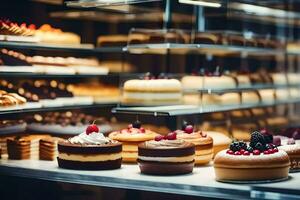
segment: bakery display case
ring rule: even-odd
[[[299,1],[271,1],[233,0],[227,1],[187,0],[119,0],[115,1],[93,0],[63,1],[33,0],[14,5],[15,1],[3,3],[0,30],[0,171],[4,199],[21,199],[24,192],[29,199],[42,198],[117,199],[300,199],[299,181],[300,153],[299,105],[300,101],[299,42]],[[15,187],[20,194],[11,193]]]

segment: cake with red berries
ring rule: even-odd
[[[63,141],[58,141],[58,156],[57,158],[59,167],[63,168],[81,170],[101,170],[116,169],[121,167],[122,157],[122,143],[113,140],[103,135],[95,124],[92,124],[87,127],[86,131],[78,135]]]
[[[142,173],[146,174],[163,175],[173,175],[191,173],[193,170],[194,165],[195,149],[195,145],[180,139],[177,139],[177,135],[174,131],[165,136],[160,135],[156,136],[154,140],[144,142],[138,146],[138,164]]]
[[[208,164],[212,159],[213,157],[213,139],[205,133],[201,131],[195,131],[193,125],[185,123],[183,125],[181,130],[176,130],[175,133],[177,134],[177,138],[194,144],[195,146],[195,164],[200,165]]]
[[[216,180],[221,181],[265,181],[283,179],[287,178],[290,166],[290,162],[289,157],[286,152],[282,150],[278,150],[276,146],[271,143],[269,143],[271,138],[266,130],[262,130],[262,132],[256,131],[251,134],[251,138],[249,146],[243,141],[238,142],[234,142],[230,145],[230,149],[219,152],[216,156],[214,160],[214,165]]]
[[[133,123],[128,125],[128,127],[119,131],[116,131],[109,134],[109,138],[113,139],[114,140],[122,142],[123,146],[123,148],[122,157],[124,162],[136,162],[138,154],[138,145],[143,142],[150,140],[153,140],[157,134],[157,133],[152,131],[148,129],[143,128],[141,122],[137,120]]]

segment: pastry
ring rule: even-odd
[[[8,138],[7,141],[7,146],[8,158],[11,159],[23,160],[24,159],[31,159],[38,160],[39,156],[39,140],[42,138],[47,137],[47,135],[30,135],[28,136],[19,136],[12,138]]]
[[[213,131],[204,131],[204,135],[205,134],[213,139],[213,148],[214,156],[219,152],[223,150],[228,148],[228,146],[231,142],[232,141],[229,137],[222,133]]]
[[[262,103],[274,103],[275,99],[275,93],[274,89],[260,89],[262,90],[258,90],[259,95]]]
[[[57,145],[59,141],[63,141],[63,139],[62,138],[54,137],[48,137],[40,139],[39,144],[39,159],[42,160],[55,160],[58,155]]]
[[[80,36],[74,33],[68,32],[64,32],[60,29],[53,28],[52,26],[48,24],[43,24],[39,29],[35,30],[34,35],[39,38],[42,43],[59,44],[80,44]]]
[[[133,124],[128,125],[128,128],[113,132],[108,135],[112,139],[123,143],[123,150],[122,155],[124,163],[125,162],[136,162],[138,149],[138,145],[143,142],[150,140],[153,140],[157,134],[157,133],[154,132],[148,129],[143,128],[140,121],[136,120]]]
[[[104,136],[96,125],[92,124],[87,127],[86,131],[78,135],[61,142],[58,142],[58,151],[59,153],[57,158],[59,167],[63,168],[79,170],[101,170],[116,169],[121,167],[122,155],[121,156],[122,148],[122,144],[109,138]]]
[[[178,130],[174,131],[177,135],[177,139],[181,139],[187,142],[193,143],[195,146],[195,164],[202,165],[207,164],[212,160],[213,154],[213,140],[211,137],[207,136],[207,134],[201,131],[194,131],[194,127],[190,124],[184,123],[182,129],[183,130]]]
[[[289,139],[288,143],[285,145],[279,146],[278,149],[281,150],[285,151],[288,155],[290,159],[291,164],[290,169],[291,171],[298,170],[296,171],[300,170],[300,146],[299,144],[295,144],[295,140],[294,142],[293,139]]]
[[[216,180],[221,181],[261,181],[281,179],[287,178],[289,170],[290,165],[290,161],[288,156],[286,152],[278,149],[272,144],[267,143],[270,141],[269,135],[266,136],[257,131],[256,131],[251,134],[251,139],[249,147],[245,142],[234,142],[230,145],[230,149],[219,152],[216,156],[214,160],[214,165]]]
[[[299,87],[300,81],[299,77],[300,75],[299,73],[298,73],[287,73],[287,79],[289,84],[292,85],[298,85]]]
[[[256,92],[251,91],[247,92],[242,92],[241,95],[241,100],[242,104],[256,104],[260,103],[260,99],[258,93]]]
[[[154,105],[177,104],[181,102],[181,96],[182,98],[181,89],[181,84],[178,80],[174,79],[161,79],[141,80],[135,79],[133,80],[129,80],[124,83],[122,99],[122,104],[137,104]]]
[[[195,90],[204,89],[229,89],[236,88],[237,85],[235,80],[232,77],[228,76],[184,76],[181,81],[183,89]]]
[[[146,141],[138,146],[138,164],[142,173],[148,174],[165,175],[173,175],[191,173],[193,170],[194,164],[195,148],[194,144],[176,138],[176,132],[172,132],[165,136],[159,135],[155,137],[155,140]]]
[[[237,80],[238,87],[251,87],[251,81],[249,75],[239,74],[234,78]]]
[[[272,77],[273,84],[280,85],[287,85],[287,78],[285,74],[283,73],[275,73],[271,74],[271,79]]]

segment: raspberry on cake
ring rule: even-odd
[[[176,79],[164,79],[162,78],[154,79],[146,77],[144,80],[133,79],[135,80],[129,80],[124,83],[123,92],[122,103],[127,104],[133,104],[154,105],[160,105],[177,104],[181,102],[182,95],[181,90],[181,82]]]
[[[122,143],[113,140],[105,136],[101,133],[99,128],[94,124],[87,126],[86,131],[78,135],[67,140],[58,142],[58,151],[59,153],[57,158],[59,167],[64,168],[70,169],[87,170],[101,170],[116,169],[121,167],[122,155],[121,156],[122,148]]]
[[[143,128],[140,121],[136,120],[133,124],[129,124],[128,127],[119,131],[116,131],[109,134],[109,137],[114,140],[119,141],[123,143],[123,151],[122,153],[123,161],[128,162],[136,162],[138,149],[138,145],[143,142],[154,139],[157,134],[158,136],[158,134],[150,130]]]
[[[238,141],[234,142],[230,145],[230,149],[219,152],[216,156],[214,160],[214,167],[217,181],[260,181],[282,179],[287,178],[289,170],[290,165],[290,161],[288,156],[286,152],[278,149],[276,146],[268,142],[272,141],[272,137],[270,133],[265,129],[260,131],[256,131],[251,134],[251,139],[249,147],[244,141]]]
[[[193,171],[195,154],[195,145],[193,144],[177,138],[176,132],[172,132],[165,136],[160,135],[156,136],[154,140],[144,142],[138,146],[138,162],[141,172],[145,174],[168,175],[173,175],[190,173]]]
[[[177,138],[194,144],[195,146],[195,164],[201,165],[206,164],[207,164],[212,160],[213,156],[213,139],[205,133],[201,131],[194,131],[194,126],[186,123],[184,123],[182,127],[182,130],[176,130],[175,133],[177,134]]]

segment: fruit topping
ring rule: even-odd
[[[240,153],[242,154],[246,151],[244,149],[240,149]]]
[[[231,142],[230,149],[231,150],[234,152],[239,151],[241,149],[239,145],[239,142],[233,142],[232,144]]]
[[[273,144],[277,146],[281,146],[281,140],[280,136],[274,136],[273,139]]]
[[[265,149],[264,145],[259,142],[257,143],[256,144],[254,148],[257,150],[261,151],[261,152],[265,150]]]
[[[229,148],[226,152],[227,154],[231,154],[231,155],[235,153],[231,150]]]
[[[246,150],[251,153],[253,152],[253,148],[249,146],[248,146]]]
[[[160,141],[164,139],[164,136],[162,135],[158,135],[153,139],[156,141]]]
[[[270,144],[266,144],[265,147],[266,150],[272,149],[273,148]]]
[[[254,131],[251,135],[250,144],[250,146],[254,148],[255,147],[257,143],[265,144],[264,136],[259,132],[258,131]]]
[[[273,137],[272,133],[265,128],[263,129],[261,129],[260,132],[263,136],[264,138],[265,143],[272,143],[273,139]]]
[[[192,125],[188,125],[186,126],[184,131],[189,134],[193,133],[194,127]]]
[[[262,152],[265,154],[269,154],[269,152],[270,151],[266,150]]]
[[[287,142],[288,145],[292,145],[295,144],[295,140],[293,138],[289,138]]]
[[[141,126],[140,131],[141,133],[145,133],[146,132],[144,128],[142,127]]]
[[[134,127],[132,126],[134,125],[130,124],[128,125],[128,129],[130,129]]]
[[[293,134],[292,137],[293,139],[298,140],[300,139],[300,130],[298,129],[296,129]]]
[[[260,155],[260,151],[258,150],[254,150],[253,153],[253,155]]]
[[[93,125],[89,125],[86,129],[86,134],[88,135],[94,132],[98,133],[99,131],[99,129],[96,124],[91,124]]]
[[[172,133],[168,133],[165,138],[168,140],[176,140],[177,139],[177,135],[176,132],[170,132]]]
[[[233,153],[235,154],[233,155],[242,155],[241,152],[237,151]]]
[[[141,122],[138,120],[136,120],[132,125],[133,128],[137,128],[137,129],[141,128]]]
[[[243,154],[244,155],[248,156],[249,154],[250,156],[250,152],[248,151],[244,151]]]
[[[274,153],[279,151],[278,148],[274,148],[273,151]]]
[[[247,144],[243,141],[239,141],[239,144],[240,148],[246,150],[247,148]]]
[[[207,137],[207,134],[202,131],[200,132],[202,133],[200,133],[202,137]]]

